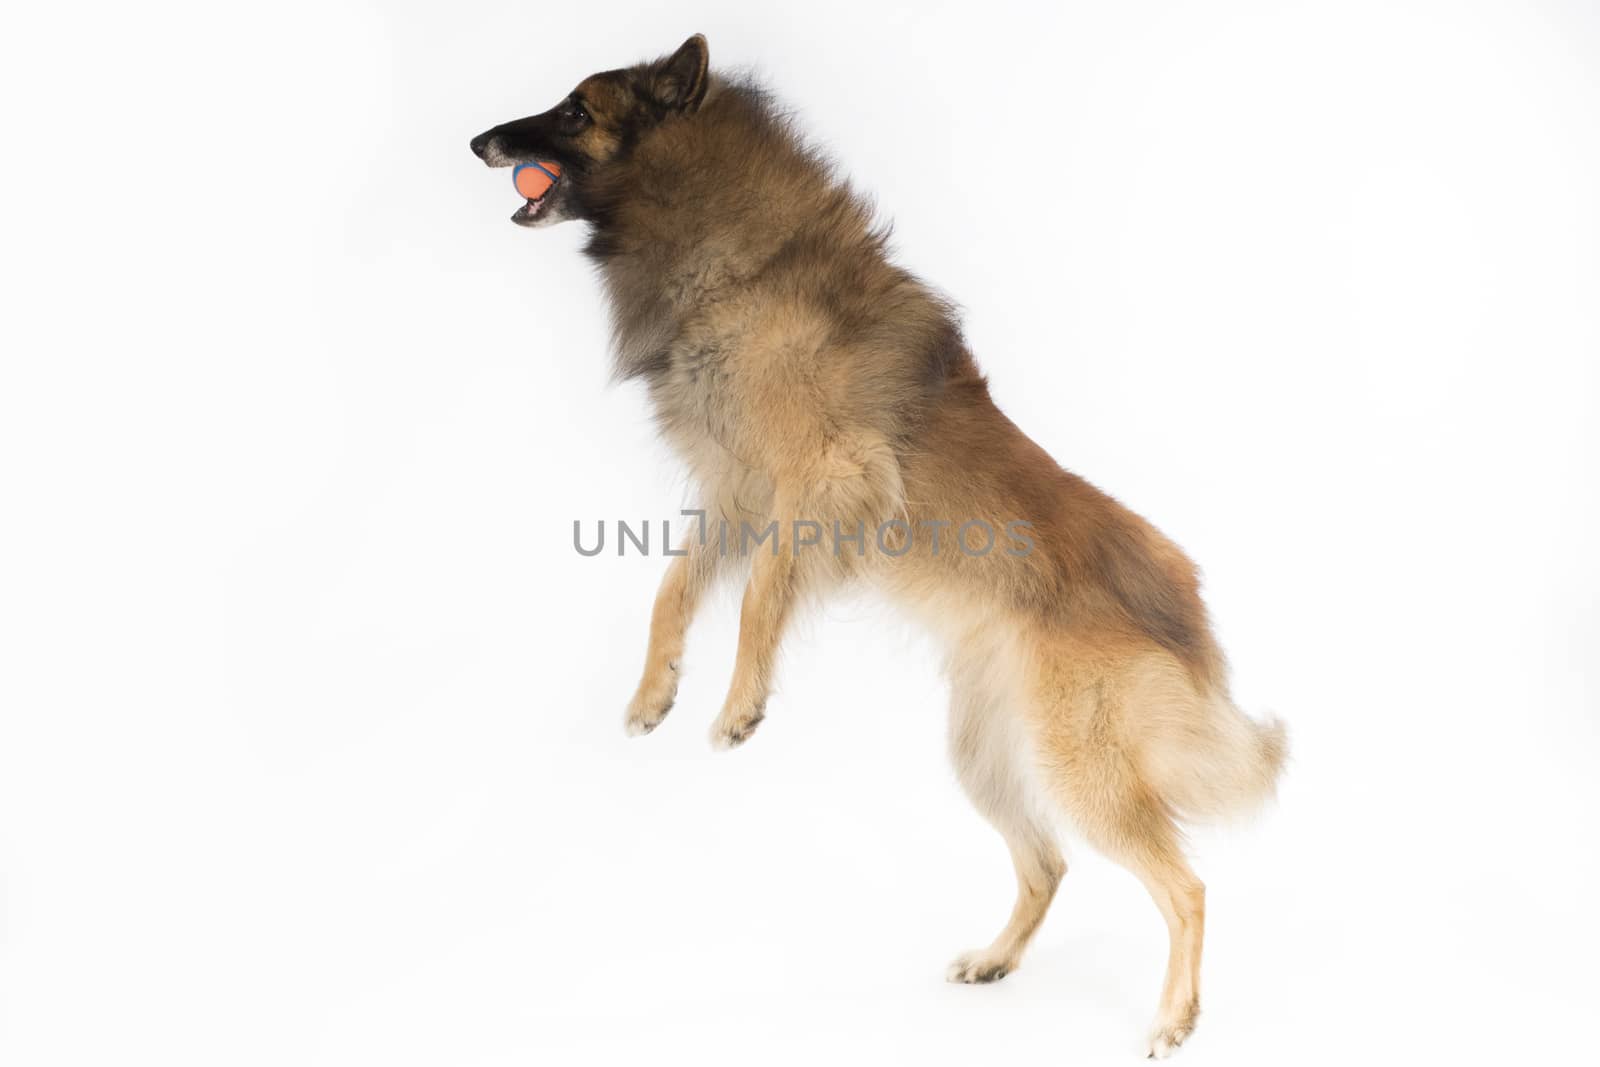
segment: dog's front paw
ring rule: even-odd
[[[711,737],[713,747],[724,750],[737,747],[751,736],[764,717],[765,702],[730,702],[724,708],[712,728]]]
[[[638,690],[630,702],[625,717],[625,730],[629,736],[641,736],[654,730],[664,719],[674,705],[677,688],[677,665],[673,663],[657,677],[642,680]]]
[[[949,966],[946,973],[947,980],[954,983],[980,984],[998,981],[1016,968],[1016,959],[997,955],[987,949],[961,954]]]

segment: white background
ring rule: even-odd
[[[551,105],[585,74],[659,53],[703,30],[715,65],[756,67],[895,224],[901,260],[955,296],[1000,405],[1059,459],[1153,519],[1200,561],[1243,705],[1287,718],[1295,751],[1277,808],[1247,827],[1195,834],[1196,867],[1210,886],[1204,1021],[1183,1055],[1192,1063],[1579,1062],[1594,1049],[1597,866],[1597,355],[1600,339],[1600,13],[1592,3],[830,4],[539,4],[37,5],[8,13],[0,60],[4,107],[4,372],[0,401],[0,1063],[39,1064],[1132,1063],[1159,990],[1166,931],[1135,880],[1082,849],[1021,971],[991,988],[946,985],[945,961],[997,932],[1013,894],[1005,848],[962,798],[943,756],[944,697],[932,647],[870,598],[838,603],[794,632],[768,722],[743,750],[713,755],[705,736],[731,668],[735,603],[724,597],[693,632],[678,710],[651,738],[621,731],[662,559],[576,556],[571,520],[671,518],[685,491],[635,388],[608,387],[604,310],[575,225],[533,233],[513,227],[511,182],[468,155],[473,133]]]

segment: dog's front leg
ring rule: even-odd
[[[770,511],[776,528],[770,552],[759,547],[753,552],[751,573],[742,604],[739,643],[733,679],[723,708],[711,732],[714,746],[730,749],[746,740],[763,719],[780,641],[796,601],[848,576],[854,566],[843,550],[842,530],[855,530],[859,556],[863,554],[867,530],[902,507],[904,496],[897,460],[886,442],[873,434],[843,434],[818,450],[806,468],[775,477],[776,489]],[[820,546],[823,531],[833,530],[832,550]]]
[[[675,701],[686,633],[705,590],[714,578],[721,558],[715,547],[702,544],[702,537],[689,536],[683,544],[684,555],[674,556],[655,598],[645,665],[637,690],[627,709],[625,727],[629,734],[635,736],[650,732],[664,719]]]
[[[757,550],[752,561],[751,575],[742,600],[739,643],[733,679],[723,708],[712,729],[712,743],[719,748],[733,748],[748,739],[763,718],[778,648],[795,596],[799,561],[790,541],[780,536],[774,552]]]

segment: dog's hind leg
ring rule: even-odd
[[[1091,841],[1110,858],[1128,868],[1144,884],[1164,918],[1169,931],[1169,955],[1157,1015],[1148,1037],[1147,1054],[1154,1058],[1163,1058],[1175,1051],[1192,1032],[1199,1016],[1199,973],[1204,930],[1205,890],[1183,856],[1176,829],[1166,814],[1142,802],[1134,802],[1121,817],[1139,828],[1133,833],[1091,836]]]
[[[1005,693],[986,686],[981,670],[975,668],[952,670],[953,689],[949,723],[951,757],[965,791],[982,814],[1003,835],[1010,850],[1017,881],[1017,896],[1009,922],[987,948],[962,954],[951,963],[946,975],[951,982],[980,983],[998,980],[1017,967],[1024,949],[1044,918],[1066,868],[1047,817],[1043,815],[1033,789],[1032,751],[1014,709],[1005,706]]]
[[[1199,1012],[1199,974],[1204,927],[1205,889],[1188,864],[1170,805],[1142,770],[1128,739],[1153,715],[1162,699],[1184,699],[1170,679],[1179,676],[1164,664],[1090,653],[1056,680],[1066,682],[1045,695],[1037,731],[1046,790],[1059,800],[1067,816],[1092,846],[1133,873],[1146,887],[1169,928],[1169,955],[1161,998],[1146,1050],[1151,1057],[1162,1058],[1174,1051],[1193,1031]]]

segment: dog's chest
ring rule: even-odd
[[[770,394],[785,368],[770,357],[769,345],[762,344],[760,305],[744,287],[706,284],[652,285],[647,299],[632,301],[621,299],[628,290],[620,274],[611,277],[617,359],[625,376],[643,378],[661,435],[690,469],[695,480],[715,495],[714,485],[736,482],[749,492],[751,479],[769,467],[770,451],[764,409],[770,407]]]
[[[658,422],[670,444],[687,460],[702,453],[708,443],[735,453],[748,415],[741,410],[736,368],[725,345],[714,339],[689,335],[680,337],[663,350],[657,371],[650,378],[650,397]]]

